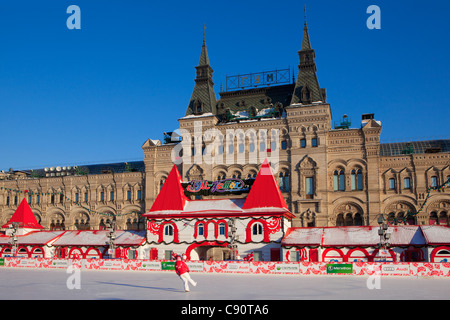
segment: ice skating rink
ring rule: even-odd
[[[34,269],[0,268],[0,299],[5,300],[11,299],[92,300],[114,300],[118,299],[135,300],[139,299],[160,300],[285,300],[357,299],[372,300],[370,299],[445,300],[450,297],[450,279],[446,278],[384,277],[379,278],[375,288],[369,289],[367,285],[369,277],[336,275],[324,276],[274,275],[213,274],[191,273],[192,278],[198,282],[198,287],[192,287],[189,293],[184,292],[182,282],[174,272],[115,271],[79,270],[79,274],[68,273],[66,269]]]

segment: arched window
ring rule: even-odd
[[[249,152],[251,153],[255,151],[255,146],[254,142],[250,142],[249,145]]]
[[[260,131],[259,137],[260,141],[259,146],[260,152],[266,152],[266,136],[264,131]]]
[[[351,173],[351,190],[363,190],[363,184],[362,173],[361,169],[353,169]]]
[[[441,212],[440,212],[438,221],[439,225],[448,225],[448,216],[447,212],[443,211]]]
[[[356,213],[354,216],[353,222],[355,226],[361,226],[363,225],[363,221],[362,217],[360,213]]]
[[[173,227],[172,225],[166,225],[164,228],[164,235],[169,236],[173,236],[174,232]]]
[[[283,192],[287,192],[290,190],[289,185],[289,173],[287,172],[280,172],[279,174],[279,178],[278,183],[281,191]]]
[[[438,223],[438,219],[437,212],[431,212],[430,215],[429,220],[429,224],[432,225],[433,225]]]
[[[219,226],[219,235],[225,235],[226,227],[225,228],[225,223],[220,223]]]
[[[160,179],[159,184],[159,190],[160,192],[165,182],[166,178],[164,177]]]
[[[252,228],[252,234],[255,235],[262,235],[263,233],[263,227],[261,223],[255,223]]]
[[[257,174],[257,173],[253,171],[249,173],[248,172],[247,179],[249,179],[256,178]]]
[[[351,213],[347,213],[345,216],[345,222],[344,220],[345,226],[353,226],[353,218]]]
[[[204,236],[204,225],[205,224],[201,223],[197,225],[197,234],[200,236]]]
[[[340,215],[339,213],[336,219],[336,226],[344,226],[344,217],[342,213]]]
[[[334,191],[345,191],[345,174],[344,170],[338,170],[334,171],[333,181],[334,185]]]

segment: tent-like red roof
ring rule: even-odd
[[[267,207],[278,208],[284,208],[288,210],[288,208],[280,189],[271,170],[269,162],[268,163],[267,158],[263,163],[259,171],[250,191],[242,208],[244,209],[261,208]]]
[[[149,212],[156,211],[180,211],[184,209],[187,200],[188,200],[184,193],[181,183],[182,179],[175,165],[174,165],[152,206]]]
[[[19,228],[45,229],[37,222],[37,221],[34,215],[25,198],[24,198],[19,206],[7,224],[3,225],[2,228],[7,228],[11,227],[13,222],[18,222],[19,224]]]

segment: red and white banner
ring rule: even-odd
[[[327,271],[327,262],[270,262],[248,261],[187,261],[190,268],[191,272],[222,273],[259,274],[282,274],[315,275],[331,275]],[[37,258],[13,258],[7,257],[0,259],[0,267],[19,268],[66,268],[73,265],[81,269],[100,270],[156,271],[173,272],[170,270],[163,270],[161,261],[151,260],[107,259],[59,259]],[[351,274],[359,276],[368,276],[378,273],[384,276],[421,276],[450,277],[450,263],[420,263],[358,262],[344,263],[346,265],[351,265],[352,269]],[[332,265],[339,265],[339,263],[335,263]]]

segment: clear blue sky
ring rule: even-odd
[[[172,131],[178,128],[178,118],[183,117],[194,86],[195,69],[201,50],[204,23],[209,56],[214,73],[215,89],[219,93],[220,81],[228,75],[293,67],[297,68],[303,28],[303,5],[307,5],[308,24],[312,46],[315,50],[320,85],[326,89],[334,121],[347,114],[353,119],[353,127],[358,127],[362,113],[375,113],[375,119],[383,121],[382,142],[390,142],[449,138],[450,94],[450,23],[450,2],[445,0],[415,1],[357,0],[333,1],[276,1],[258,0],[200,1],[46,0],[32,1],[17,0],[0,2],[0,170],[26,169],[94,163],[121,162],[143,159],[142,145],[148,138],[161,139],[163,131]],[[73,3],[81,8],[81,30],[68,30],[66,8]],[[368,30],[366,8],[373,3],[381,8],[381,30]]]

